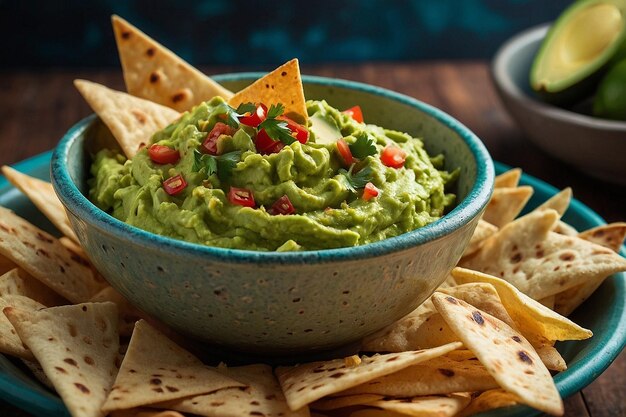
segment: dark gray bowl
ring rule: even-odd
[[[280,354],[328,349],[352,343],[398,319],[412,310],[432,293],[459,259],[491,194],[494,172],[492,161],[480,140],[464,126],[439,110],[411,98],[376,87],[328,78],[304,77],[307,98],[324,98],[339,109],[361,104],[369,122],[423,136],[429,153],[444,153],[449,168],[461,167],[457,191],[458,203],[455,209],[441,219],[421,229],[375,243],[356,247],[316,251],[273,253],[207,247],[156,235],[127,225],[95,207],[86,197],[89,160],[89,153],[111,141],[110,133],[96,117],[92,116],[78,123],[61,140],[52,157],[51,168],[52,183],[86,252],[107,280],[135,305],[178,330],[219,346],[262,354]],[[234,74],[215,78],[234,91],[258,78],[261,74]]]
[[[626,184],[626,122],[612,121],[593,117],[557,107],[540,101],[531,90],[529,83],[529,71],[542,40],[545,36],[550,24],[545,24],[522,32],[508,41],[498,50],[492,63],[492,77],[502,102],[528,138],[546,152],[576,167],[590,175],[613,183]]]

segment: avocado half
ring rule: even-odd
[[[562,105],[572,104],[591,94],[599,79],[616,56],[621,54],[626,44],[626,0],[579,0],[567,8],[559,17],[549,30],[540,47],[530,71],[530,84],[545,100]]]

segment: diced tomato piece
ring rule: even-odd
[[[294,138],[300,143],[304,144],[308,141],[309,133],[306,127],[297,123],[289,118],[285,116],[280,116],[276,119],[287,122],[287,126],[291,131]]]
[[[248,207],[255,207],[255,202],[254,197],[252,191],[242,188],[233,187],[231,186],[228,194],[228,198],[231,203],[237,205]]]
[[[396,168],[400,168],[404,165],[406,158],[406,152],[400,148],[395,146],[389,146],[385,147],[381,154],[381,160],[383,164],[389,167]]]
[[[268,153],[277,153],[281,151],[286,145],[282,142],[278,141],[276,141],[275,145],[270,149]]]
[[[363,194],[362,196],[363,200],[368,201],[373,198],[378,196],[379,194],[379,190],[373,183],[369,182],[365,185],[364,189]]]
[[[295,209],[287,195],[284,195],[275,201],[270,210],[270,214],[277,215],[287,215],[295,213]]]
[[[275,149],[278,145],[283,143],[282,142],[271,139],[265,130],[261,129],[257,134],[255,141],[255,145],[258,152],[262,154],[268,154],[276,152]]]
[[[239,118],[240,123],[253,127],[256,127],[262,122],[266,119],[267,112],[267,108],[263,103],[259,103],[256,108],[254,112],[250,114],[249,113]]]
[[[158,164],[172,164],[177,162],[180,158],[179,152],[175,149],[163,145],[153,144],[148,150],[149,156],[152,161]]]
[[[180,173],[177,175],[169,178],[164,181],[162,185],[165,191],[170,195],[175,195],[181,192],[185,187],[186,189],[187,184],[185,180]]]
[[[345,110],[343,112],[351,117],[356,121],[360,123],[364,122],[362,111],[359,105],[357,105],[353,107]]]
[[[354,158],[352,154],[348,144],[344,139],[339,139],[336,143],[337,149],[342,160],[344,167],[348,167],[354,163]]]
[[[212,129],[208,134],[203,143],[202,146],[203,151],[211,155],[217,155],[217,142],[218,138],[222,135],[233,135],[237,130],[221,122],[217,122]]]

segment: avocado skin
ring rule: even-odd
[[[578,0],[564,10],[551,27],[543,40],[531,66],[529,77],[531,87],[538,98],[545,102],[562,107],[567,107],[575,105],[579,102],[593,95],[600,81],[612,65],[626,56],[626,24],[622,29],[618,39],[608,47],[606,51],[588,65],[571,74],[570,77],[576,79],[580,74],[584,75],[580,80],[570,83],[564,83],[565,87],[559,90],[548,91],[544,89],[535,89],[533,82],[534,74],[539,66],[541,57],[550,52],[546,49],[550,46],[551,38],[560,26],[565,24],[575,15],[577,10],[596,4],[608,3],[613,4],[620,8],[623,15],[626,14],[626,0]]]

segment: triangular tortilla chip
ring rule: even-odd
[[[516,326],[525,337],[530,339],[542,337],[550,341],[565,340],[583,340],[592,336],[592,332],[582,327],[544,306],[540,303],[527,296],[505,280],[482,273],[462,268],[455,268],[452,273],[456,280],[463,283],[474,282],[482,282],[492,284],[498,293],[503,304]]]
[[[378,352],[398,352],[436,347],[448,343],[458,341],[456,334],[448,327],[446,323],[436,310],[432,302],[428,299],[412,312],[391,325],[372,335],[365,338],[362,344],[363,351]],[[497,293],[491,285],[459,285],[440,289],[491,313],[507,323],[512,323],[501,303]]]
[[[554,309],[559,313],[566,316],[570,314],[580,305],[593,294],[602,283],[607,276],[606,274],[600,274],[587,277],[584,283],[568,289],[560,293],[555,295]],[[626,223],[621,222],[601,226],[581,232],[577,237],[602,246],[618,253],[626,237]]]
[[[617,253],[619,252],[626,238],[626,222],[618,222],[596,227],[582,232],[578,234],[579,238],[583,239],[610,249]]]
[[[534,299],[541,299],[558,293],[585,282],[588,277],[599,275],[607,276],[616,272],[626,270],[626,259],[603,247],[575,237],[561,235],[551,231],[559,218],[558,213],[550,209],[532,212],[507,225],[485,241],[480,250],[474,254],[461,260],[458,266],[479,271],[502,278],[512,284],[521,291]]]
[[[146,99],[183,112],[202,102],[218,96],[228,99],[234,94],[223,87],[177,56],[172,52],[120,17],[115,15],[111,18],[127,90],[129,94]]]
[[[78,239],[70,224],[64,208],[62,204],[55,193],[51,183],[24,174],[8,166],[2,166],[2,172],[10,182],[27,196],[33,203],[52,223],[62,234],[78,243]]]
[[[468,417],[489,410],[513,406],[520,403],[519,399],[516,395],[501,389],[495,389],[493,390],[489,390],[479,394],[476,398],[473,398],[468,406],[459,413],[458,417]]]
[[[140,320],[136,324],[130,343],[114,385],[102,409],[107,412],[115,410],[131,408],[184,397],[212,392],[220,389],[232,387],[241,387],[245,385],[219,373],[214,369],[204,365],[200,360],[171,341],[144,321]]]
[[[23,219],[4,207],[0,207],[0,253],[11,260],[31,275],[71,302],[78,303],[87,300],[105,286],[105,282],[98,277],[84,260],[78,257],[59,243],[57,239]]]
[[[246,385],[246,389],[234,388],[222,389],[213,393],[180,399],[153,405],[156,407],[170,409],[202,416],[215,417],[263,416],[268,417],[308,417],[309,413],[306,406],[297,411],[291,411],[288,407],[280,386],[274,375],[270,366],[258,364],[246,366],[222,368],[218,367],[219,371],[225,375]]]
[[[357,394],[353,395],[349,395],[337,397],[329,397],[323,398],[309,405],[312,409],[324,411],[333,410],[358,405],[362,405],[385,398],[384,396],[375,394]]]
[[[102,417],[106,414],[100,410],[118,371],[115,365],[118,352],[117,315],[114,303],[85,303],[76,305],[60,306],[33,312],[7,307],[4,312],[14,326],[23,342],[29,347],[41,365],[73,417]]]
[[[529,186],[521,186],[513,188],[497,188],[495,189],[482,217],[485,221],[500,228],[514,220],[522,210],[534,192],[533,188]]]
[[[314,401],[328,395],[343,391],[376,378],[396,372],[407,367],[445,354],[462,346],[459,341],[431,349],[362,357],[362,361],[359,365],[348,367],[343,359],[338,359],[322,362],[313,362],[291,367],[277,367],[276,373],[290,409],[297,410]]]
[[[513,168],[505,172],[496,176],[494,182],[494,188],[506,188],[517,187],[519,183],[521,177],[522,171],[520,168]]]
[[[470,240],[470,241],[463,254],[463,257],[470,255],[476,252],[480,247],[485,240],[490,236],[494,234],[498,231],[498,227],[495,226],[481,219],[478,223],[476,228]]]
[[[544,412],[560,416],[563,412],[563,404],[552,377],[531,345],[522,335],[503,322],[488,314],[480,311],[463,301],[441,293],[435,293],[432,297],[433,303],[439,312],[468,349],[474,352],[480,361],[487,369],[502,388],[519,396],[522,402]]]
[[[477,359],[456,360],[442,356],[404,369],[386,376],[380,377],[340,393],[338,395],[375,394],[393,397],[409,397],[479,391],[500,387],[481,363]]]
[[[552,209],[558,212],[561,217],[567,210],[570,204],[572,196],[572,190],[569,186],[551,197],[535,209],[536,210]]]
[[[35,358],[30,350],[22,341],[18,335],[14,327],[9,320],[4,314],[0,314],[0,352],[28,360],[35,361]],[[45,308],[44,305],[27,297],[16,295],[6,295],[0,298],[0,310],[9,307],[14,307],[26,311],[36,311]]]
[[[450,417],[454,416],[470,403],[470,395],[453,395],[446,397],[442,396],[438,397],[437,396],[419,397],[403,399],[386,399],[378,400],[368,404],[368,406],[377,407],[395,413],[416,417],[438,416],[439,417]]]
[[[47,307],[69,304],[69,302],[57,294],[48,287],[23,270],[15,267],[14,269],[0,276],[0,297],[11,295],[19,295],[27,297],[36,301]]]
[[[115,303],[118,309],[119,319],[118,325],[120,335],[124,337],[131,336],[136,322],[145,316],[141,311],[136,308],[124,297],[117,291],[110,286],[103,289],[92,297],[90,301],[93,302],[100,302],[109,301]]]
[[[235,94],[228,102],[231,106],[236,107],[243,103],[264,103],[268,108],[273,104],[282,103],[285,107],[284,114],[297,122],[305,125],[308,117],[299,66],[297,59],[292,59]]]
[[[75,80],[74,84],[91,107],[108,127],[127,157],[131,158],[144,146],[150,143],[152,135],[169,124],[181,115],[174,110],[150,101],[135,97],[125,93],[113,90],[99,84],[84,80]]]

